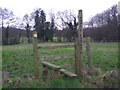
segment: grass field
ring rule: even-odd
[[[61,78],[61,77],[55,80],[44,82],[37,80],[30,80],[30,78],[34,76],[34,72],[33,55],[33,51],[32,44],[18,44],[20,45],[3,46],[2,55],[2,70],[3,72],[7,72],[6,79],[6,80],[3,85],[3,88],[13,87],[26,88],[86,88],[97,87],[96,84],[91,83],[83,81],[81,76],[75,79],[65,78]],[[95,67],[102,68],[100,69],[104,72],[112,70],[117,70],[118,68],[118,44],[116,43],[91,43],[91,51],[94,68]],[[65,48],[61,49],[49,49],[47,50],[39,49],[38,54],[39,52],[39,57],[41,56],[60,55],[68,54],[72,54],[75,52],[74,49],[75,48]],[[57,65],[63,65],[70,64],[74,63],[74,58],[72,58],[70,59],[49,60],[45,60],[47,61]],[[42,44],[38,44],[38,46],[42,46],[57,45],[72,44],[74,43],[40,43]],[[85,45],[84,43],[83,48],[83,52],[85,68],[87,65],[87,61]],[[39,61],[39,67],[40,73],[39,73],[41,76],[41,65]],[[67,69],[69,70],[73,72],[74,72],[74,69]]]

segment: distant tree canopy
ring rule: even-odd
[[[70,10],[68,11],[66,10],[62,12],[58,12],[58,18],[60,18],[62,23],[63,29],[62,33],[61,31],[63,37],[66,38],[67,38],[68,43],[69,42],[74,41],[76,36],[77,36],[77,28],[78,22],[76,20],[77,18],[75,14]],[[60,33],[60,35],[61,35],[61,34]]]
[[[40,8],[35,9],[31,14],[25,14],[22,20],[14,15],[13,12],[5,8],[0,8],[0,21],[3,23],[0,23],[3,31],[4,28],[4,33],[5,42],[9,42],[10,30],[8,30],[12,27],[17,28],[21,30],[23,29],[26,30],[26,36],[28,39],[28,43],[32,42],[31,41],[31,36],[32,30],[36,30],[38,35],[38,39],[42,41],[53,41],[53,36],[54,36],[58,37],[58,41],[62,41],[61,38],[61,37],[68,42],[76,41],[75,40],[75,39],[77,36],[77,30],[78,22],[77,15],[71,10],[65,10],[60,12],[60,11],[55,13],[52,11],[50,11],[49,15],[50,19],[48,22],[46,19],[46,13]],[[90,37],[95,41],[99,41],[97,42],[104,41],[116,41],[114,42],[118,41],[118,34],[120,34],[118,31],[120,27],[120,16],[117,11],[117,5],[113,5],[112,7],[106,10],[105,11],[94,16],[88,22],[84,24],[83,36],[86,37]],[[16,34],[19,36],[19,40],[20,40],[22,31],[19,31],[19,34]]]
[[[4,29],[4,34],[5,32],[4,37],[3,39],[5,40],[2,40],[4,44],[9,44],[9,28],[14,25],[13,24],[15,21],[15,16],[12,11],[8,10],[10,9],[2,8],[0,6],[0,21],[3,23],[0,23],[0,24],[2,28],[3,31]],[[4,24],[6,27],[7,28],[4,28]],[[3,36],[2,35],[2,37],[3,37]]]
[[[96,41],[118,41],[118,32],[119,34],[118,29],[118,22],[120,19],[118,16],[117,7],[117,5],[115,5],[105,11],[96,15],[97,16],[92,17],[88,24],[89,27],[84,30],[84,36],[89,36],[95,40]]]
[[[50,24],[50,22],[46,22],[46,15],[43,10],[39,9],[34,12],[35,14],[35,26],[34,27],[37,32],[38,35],[38,39],[43,40],[47,40],[45,41],[51,40],[52,42],[53,38],[52,40],[53,36],[54,22],[53,18]]]

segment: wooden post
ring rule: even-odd
[[[86,38],[86,49],[88,61],[88,68],[92,69],[92,59],[91,55],[90,42],[90,38]]]
[[[43,70],[42,77],[43,81],[48,81],[48,68],[43,65]]]
[[[82,23],[83,22],[82,19],[82,10],[79,10],[78,13],[78,27],[79,25],[78,30],[78,39],[75,46],[76,51],[75,54],[76,52],[75,57],[76,60],[75,61],[75,69],[78,76],[82,74],[83,65],[83,61],[82,48],[83,40],[83,36]]]
[[[38,79],[39,79],[39,75],[38,62],[38,54],[37,41],[37,32],[35,30],[33,33],[33,49],[34,61],[34,68],[35,78]]]
[[[57,79],[55,78],[59,77],[60,70],[58,69],[54,70],[53,69],[53,74],[52,79]]]

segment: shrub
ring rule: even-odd
[[[3,45],[10,45],[19,44],[20,42],[21,41],[17,38],[9,38],[7,42],[7,39],[3,39],[2,42]]]
[[[10,45],[19,44],[20,42],[20,40],[16,38],[10,38],[8,41],[9,46]]]
[[[6,38],[2,39],[2,45],[8,45],[8,42]]]

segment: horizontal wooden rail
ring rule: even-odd
[[[50,49],[63,48],[71,48],[75,46],[73,45],[59,45],[55,46],[38,46],[38,49]]]
[[[39,57],[39,60],[52,60],[65,58],[74,58],[76,56],[72,55],[63,55],[61,56],[45,56]]]

